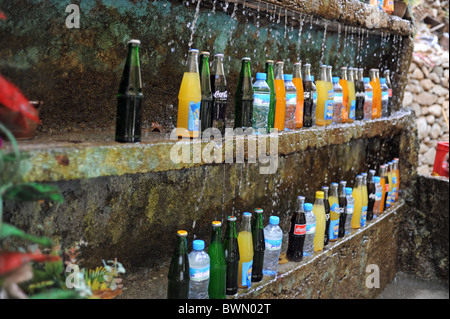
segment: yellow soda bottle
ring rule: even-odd
[[[367,217],[368,205],[368,196],[367,177],[368,173],[363,173],[361,174],[362,178],[362,204],[361,223],[361,227],[365,226]]]
[[[254,252],[253,247],[253,243],[251,227],[251,219],[252,215],[248,212],[244,212],[243,214],[240,232],[238,234],[238,243],[240,258],[239,262],[238,277],[238,286],[241,288],[250,288],[251,284],[251,280],[253,261],[253,256]]]
[[[353,229],[357,229],[361,227],[362,204],[362,177],[361,175],[357,175],[356,180],[356,182],[352,192],[352,196],[354,199],[354,210],[353,215],[351,221],[351,228]]]
[[[332,183],[330,187],[330,195],[328,201],[329,199],[330,209],[330,217],[329,236],[329,240],[331,241],[335,241],[338,239],[339,229],[340,210],[339,206],[338,189],[338,184],[336,183]]]
[[[321,65],[320,70],[320,75],[319,79],[316,83],[317,95],[316,118],[316,125],[321,126],[327,125],[327,120],[326,122],[325,116],[326,102],[328,101],[328,97],[329,85],[327,81],[327,65]]]
[[[326,223],[325,217],[324,196],[324,191],[317,191],[315,197],[315,202],[313,208],[313,212],[316,217],[316,227],[314,239],[313,243],[314,245],[314,251],[321,251],[324,246],[324,239]]]
[[[178,97],[178,110],[176,134],[183,137],[198,137],[199,133],[200,114],[201,92],[201,88],[198,64],[198,57],[199,51],[196,49],[190,49],[188,52],[188,64],[187,69],[183,76]]]

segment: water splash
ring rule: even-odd
[[[189,49],[190,49],[193,43],[194,35],[195,35],[196,25],[198,19],[200,14],[200,8],[201,0],[197,0],[197,4],[194,16],[192,23],[188,23],[187,26],[191,29],[191,33],[190,38],[188,45]]]

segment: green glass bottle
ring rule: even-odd
[[[210,278],[208,290],[209,298],[212,299],[226,299],[226,263],[224,250],[222,244],[222,240],[221,227],[222,223],[219,221],[212,221],[212,229],[211,242],[209,248],[208,253],[210,257]]]
[[[142,106],[143,96],[141,75],[139,59],[139,50],[140,40],[130,40],[128,43],[128,53],[124,69],[122,75],[117,96],[116,126],[115,135],[116,142],[129,143],[141,142],[141,128]]]
[[[226,295],[233,295],[237,293],[238,289],[238,280],[239,262],[240,258],[239,249],[237,238],[236,221],[236,216],[227,216],[227,227],[224,239],[223,246],[225,255],[226,265]]]
[[[251,59],[248,57],[244,57],[242,60],[242,64],[235,95],[235,111],[234,128],[252,128],[253,110],[253,86],[251,76],[250,63]]]
[[[263,276],[263,267],[265,247],[264,229],[263,222],[263,209],[257,207],[254,211],[254,217],[252,223],[252,234],[254,254],[253,257],[253,264],[251,282],[258,282],[262,280]]]
[[[201,128],[202,132],[207,129],[212,127],[212,116],[213,98],[211,84],[210,72],[209,65],[209,61],[210,53],[206,51],[202,51],[200,54],[200,66],[199,73],[200,71],[201,92],[202,96],[200,108],[200,118]]]
[[[177,233],[177,242],[173,253],[168,275],[168,286],[167,299],[188,299],[189,289],[189,283],[190,279],[189,274],[189,263],[187,249],[187,232],[183,230],[179,230]]]
[[[275,115],[276,97],[274,82],[274,70],[273,72],[274,61],[272,60],[267,60],[266,62],[265,69],[267,76],[267,77],[266,81],[270,89],[270,102],[269,106],[268,123],[268,132],[269,134],[270,130],[274,128]]]

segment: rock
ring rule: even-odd
[[[436,149],[430,148],[424,155],[423,153],[422,160],[423,164],[432,165],[434,164],[435,157],[436,153]]]
[[[434,73],[430,73],[428,77],[435,83],[438,84],[440,84],[440,77]]]
[[[430,114],[426,116],[426,122],[431,125],[435,123],[435,116]]]
[[[414,99],[414,97],[412,93],[410,92],[405,92],[404,95],[403,102],[403,106],[407,106],[411,105]]]
[[[423,154],[427,152],[429,148],[426,144],[422,143],[421,142],[419,149],[419,154]]]
[[[419,94],[414,96],[414,101],[422,105],[431,105],[435,103],[437,101],[438,97],[430,93],[426,92],[423,92]]]
[[[429,165],[422,165],[417,168],[417,173],[421,175],[430,175],[431,173],[431,171],[429,167],[427,166]]]
[[[411,76],[412,76],[412,78],[420,80],[424,78],[424,75],[420,68],[416,68],[413,72]]]
[[[423,90],[428,91],[434,87],[432,86],[436,85],[428,78],[424,79],[420,81],[420,86],[421,86]],[[415,91],[414,93],[416,93]]]
[[[441,135],[441,127],[438,123],[434,123],[431,128],[431,130],[430,134],[431,138],[436,139]]]
[[[419,117],[422,113],[420,105],[417,103],[412,103],[411,107],[415,113],[416,117]]]
[[[444,76],[443,75],[444,69],[440,66],[435,66],[433,70],[433,73],[440,77]],[[440,61],[440,58],[438,57],[435,58],[437,59],[435,60]],[[435,63],[437,64],[436,61]]]
[[[416,122],[417,124],[418,136],[420,140],[421,140],[427,136],[427,129],[428,125],[426,119],[423,117],[419,117]]]
[[[408,73],[412,73],[417,67],[415,63],[413,63],[415,62],[411,63],[409,68]]]
[[[440,97],[441,96],[446,96],[444,95],[448,94],[448,89],[444,88],[440,85],[435,85],[433,89],[432,88],[431,92]]]
[[[436,104],[432,105],[433,106],[428,107],[428,113],[435,116],[436,117],[440,117],[442,114],[442,109],[440,105]]]

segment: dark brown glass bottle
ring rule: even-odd
[[[173,253],[168,275],[168,286],[167,299],[188,299],[190,278],[189,275],[189,262],[187,250],[187,232],[183,230],[179,230],[177,233],[177,242]]]

